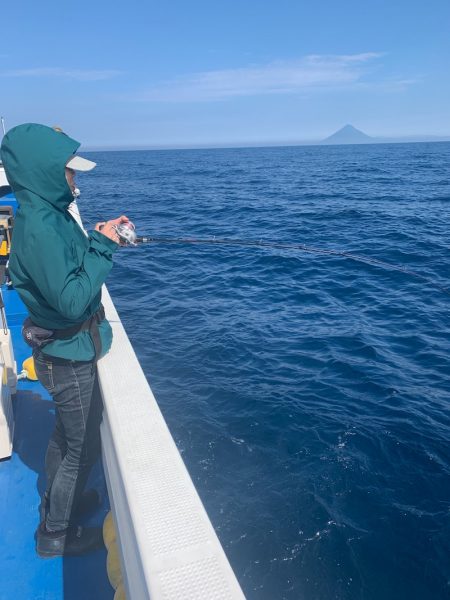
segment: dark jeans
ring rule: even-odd
[[[57,531],[67,528],[71,519],[72,508],[75,508],[80,495],[84,488],[91,468],[99,456],[101,447],[100,438],[100,427],[103,407],[99,388],[96,364],[92,362],[70,361],[49,356],[38,351],[34,353],[35,368],[40,382],[48,390],[54,401],[56,418],[55,427],[49,442],[45,460],[45,465],[47,480],[46,490],[43,502],[48,504],[49,510],[46,519],[46,526],[49,531]]]

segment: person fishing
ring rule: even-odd
[[[112,341],[112,331],[101,304],[101,287],[113,265],[112,256],[121,243],[115,227],[130,221],[125,215],[100,224],[87,236],[68,209],[79,192],[75,185],[75,172],[92,170],[97,164],[75,154],[80,144],[59,129],[37,124],[23,124],[12,129],[4,136],[1,147],[1,156],[8,180],[19,202],[15,221],[9,267],[10,279],[30,314],[23,327],[24,340],[32,346],[37,377],[51,395],[55,406],[55,427],[49,441],[45,458],[46,488],[40,504],[40,522],[36,534],[36,550],[41,557],[84,554],[103,545],[101,528],[80,527],[75,524],[76,516],[98,507],[100,498],[95,490],[84,491],[89,472],[100,453],[100,425],[103,407],[98,382],[97,361],[109,351]]]

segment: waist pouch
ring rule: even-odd
[[[86,320],[69,328],[52,330],[43,328],[37,325],[28,316],[24,321],[22,327],[22,335],[25,342],[33,349],[40,349],[49,343],[58,340],[69,339],[78,333],[85,330],[89,331],[94,345],[95,353],[95,361],[97,361],[101,353],[101,340],[98,325],[105,317],[105,312],[102,304],[98,311]]]

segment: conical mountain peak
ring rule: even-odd
[[[359,130],[350,124],[346,124],[346,125],[330,136],[321,142],[324,144],[350,144],[373,143],[375,142],[375,140],[363,132]]]

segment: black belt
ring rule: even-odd
[[[67,339],[72,337],[78,333],[85,330],[89,331],[94,346],[95,354],[94,362],[97,362],[100,357],[102,348],[101,339],[98,324],[105,319],[105,311],[103,305],[101,305],[97,312],[85,321],[70,328],[59,330],[53,330],[52,340],[61,339]]]

